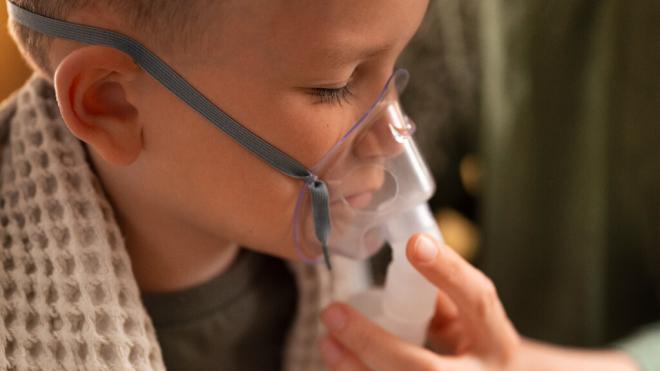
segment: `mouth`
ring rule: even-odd
[[[382,167],[369,165],[360,167],[350,173],[339,182],[330,185],[331,195],[331,204],[334,206],[346,205],[353,209],[359,210],[367,208],[373,200],[382,189],[385,182],[386,172]]]
[[[361,209],[365,208],[369,205],[372,200],[374,195],[374,191],[364,191],[366,192],[355,193],[343,198],[352,208],[357,209]]]

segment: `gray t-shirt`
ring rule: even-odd
[[[147,310],[153,320],[167,369],[171,371],[184,370],[281,370],[284,342],[295,313],[297,293],[293,276],[282,260],[243,249],[230,268],[222,274],[199,286],[171,293],[143,293],[142,297]]]

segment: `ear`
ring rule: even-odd
[[[85,46],[70,53],[63,59],[55,71],[54,82],[58,104],[63,118],[72,133],[86,143],[106,161],[115,165],[128,165],[135,161],[143,148],[142,137],[142,128],[138,119],[139,111],[130,98],[134,96],[133,84],[142,71],[128,55],[114,49],[100,46]]]

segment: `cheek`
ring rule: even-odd
[[[283,112],[282,117],[287,117],[285,129],[278,131],[282,133],[287,132],[286,136],[280,139],[282,144],[279,148],[299,161],[308,168],[314,168],[319,162],[350,128],[358,118],[351,110],[343,110],[327,105],[312,106],[308,105],[299,109],[293,106]]]
[[[207,234],[264,252],[288,258],[296,258],[292,237],[291,223],[302,182],[284,175],[253,155],[210,123],[172,96],[164,96],[156,109],[143,120],[152,124],[145,128],[145,170],[150,172],[151,202],[185,223]],[[356,110],[344,109],[329,105],[311,105],[309,99],[291,98],[286,95],[269,94],[270,98],[258,96],[258,89],[242,89],[255,95],[246,101],[259,102],[249,109],[232,105],[230,100],[223,104],[235,119],[263,138],[307,167],[313,167],[341,136],[347,131],[357,118]],[[241,102],[245,104],[246,98],[242,97]]]
[[[243,107],[232,109],[233,105],[229,105],[231,114],[240,123],[278,149],[299,162],[308,168],[312,168],[352,125],[358,117],[353,109],[344,108],[329,104],[313,104],[311,97],[304,94],[283,89],[271,91],[267,89],[259,90],[255,87],[251,90],[253,95],[248,101],[256,103],[249,107]]]
[[[291,258],[295,253],[290,242],[291,220],[301,183],[283,175],[250,153],[208,122],[192,113],[182,112],[164,114],[161,123],[150,132],[145,134],[145,145],[155,191],[151,196],[183,222],[198,230],[223,240],[234,242],[268,253]]]

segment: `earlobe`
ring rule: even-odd
[[[63,119],[73,134],[86,143],[106,161],[116,165],[128,165],[135,161],[142,149],[142,128],[139,122],[139,110],[131,99],[132,83],[142,72],[133,62],[129,56],[121,52],[110,48],[97,46],[86,46],[72,52],[63,59],[56,70],[54,77],[54,82],[58,103]]]

